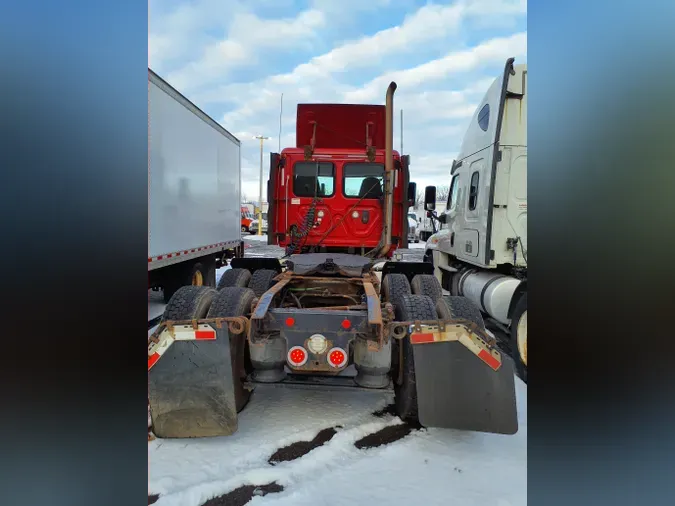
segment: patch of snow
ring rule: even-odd
[[[232,436],[219,438],[174,440],[155,440],[149,443],[149,493],[161,494],[156,505],[199,506],[210,498],[224,494],[244,484],[260,485],[275,481],[286,488],[283,492],[253,498],[250,505],[265,504],[301,506],[371,504],[409,505],[414,504],[445,505],[450,502],[470,506],[489,504],[513,506],[526,504],[527,400],[526,385],[516,378],[517,400],[520,426],[517,435],[509,436],[440,429],[414,431],[404,439],[376,448],[358,450],[353,442],[387,426],[402,423],[396,416],[377,418],[371,414],[392,402],[392,393],[380,391],[343,391],[276,387],[272,385],[257,386],[249,404],[239,415],[239,431]],[[277,449],[297,441],[310,441],[321,429],[342,426],[331,440],[300,458],[272,466],[266,462]]]
[[[408,244],[408,248],[411,249],[425,249],[426,247],[426,242],[422,241],[418,242],[420,243],[416,243],[412,242]]]
[[[267,242],[267,236],[266,234],[262,235],[252,234],[251,235],[243,236],[243,240],[246,241],[262,241]]]

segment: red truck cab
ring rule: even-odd
[[[385,215],[384,196],[385,158],[385,106],[341,104],[298,104],[296,129],[296,146],[283,149],[281,153],[271,155],[270,178],[268,182],[268,244],[276,244],[294,252],[309,251],[343,252],[363,254],[377,247],[380,242]],[[407,213],[415,194],[415,183],[409,183],[409,158],[393,150],[393,176],[392,245],[386,255],[390,257],[396,248],[407,247],[408,229]]]
[[[252,211],[247,206],[243,205],[241,207],[241,229],[242,233],[246,233],[250,232],[250,226],[254,219]]]

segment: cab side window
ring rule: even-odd
[[[455,174],[452,179],[448,196],[448,201],[446,207],[448,211],[454,210],[456,206],[459,192],[459,174]]]
[[[477,205],[479,188],[479,172],[475,171],[471,177],[470,185],[468,202],[468,206],[469,210],[475,210]]]

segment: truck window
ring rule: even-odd
[[[379,198],[383,196],[383,187],[384,165],[376,163],[346,163],[343,168],[343,193],[345,197],[352,198],[365,198],[370,199],[375,198]]]
[[[477,204],[477,200],[479,188],[478,186],[479,182],[479,172],[477,171],[472,174],[470,184],[469,197],[468,202],[468,206],[469,210],[475,210]]]
[[[294,165],[293,180],[293,193],[299,197],[331,197],[334,193],[334,189],[335,171],[333,163],[329,162],[298,162]]]
[[[455,174],[452,179],[448,196],[448,201],[446,207],[448,211],[454,209],[457,203],[458,192],[459,188],[459,174]]]
[[[480,127],[483,131],[487,131],[489,123],[489,119],[490,111],[489,104],[485,104],[478,114],[477,120]]]

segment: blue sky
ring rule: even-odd
[[[383,103],[387,84],[394,79],[399,86],[395,98],[396,116],[404,109],[403,150],[412,157],[412,177],[420,186],[448,184],[450,163],[459,148],[465,128],[492,80],[500,74],[507,57],[514,56],[517,62],[526,62],[526,2],[522,0],[470,0],[446,1],[396,0],[149,0],[149,66],[242,141],[242,193],[257,198],[259,166],[259,143],[251,138],[259,133],[271,138],[265,145],[265,165],[271,150],[276,152],[279,145],[279,98],[284,94],[281,147],[294,145],[295,109],[297,102]],[[395,128],[395,149],[399,149],[399,124]]]

